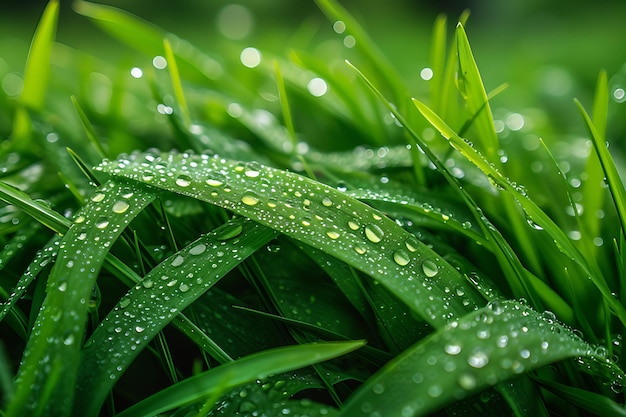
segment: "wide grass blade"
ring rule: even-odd
[[[340,416],[345,417],[368,415],[393,416],[425,416],[453,402],[547,364],[571,357],[589,358],[603,362],[607,359],[601,355],[597,358],[593,348],[568,328],[555,322],[551,316],[542,315],[525,305],[515,301],[493,301],[485,308],[475,311],[437,331],[392,360],[365,383],[346,403]],[[616,370],[615,379],[623,376]]]
[[[98,273],[111,245],[115,242],[125,227],[154,197],[153,193],[145,192],[131,186],[125,180],[109,181],[98,190],[76,218],[64,237],[59,248],[59,254],[48,281],[46,298],[37,317],[18,372],[15,394],[7,410],[6,416],[68,415],[73,401],[79,358],[80,345],[83,338],[88,305],[85,301],[90,298]]]
[[[349,342],[335,342],[315,343],[277,348],[250,355],[189,378],[171,386],[116,415],[120,417],[143,417],[152,416],[188,404],[196,402],[208,397],[225,392],[237,386],[260,379],[317,363],[343,355],[364,346],[364,341],[351,341]]]
[[[382,213],[352,198],[338,190],[302,176],[253,163],[243,163],[201,155],[171,153],[162,155],[136,154],[127,159],[103,162],[97,170],[209,202],[249,218],[332,255],[371,276],[385,286],[408,306],[436,328],[484,303],[461,274],[429,248]],[[439,299],[440,303],[430,303],[430,299]]]
[[[13,142],[17,149],[25,151],[29,148],[32,126],[27,110],[41,110],[43,105],[50,75],[50,60],[55,37],[59,11],[59,0],[50,0],[43,13],[33,38],[29,52],[24,73],[24,86],[20,98],[21,106],[17,106],[13,128]]]
[[[121,299],[113,310],[99,325],[87,342],[83,350],[81,367],[79,375],[80,385],[74,415],[95,415],[115,383],[145,346],[179,313],[199,297],[242,261],[272,239],[277,233],[258,224],[240,219],[232,221],[191,243],[185,248],[166,259],[151,271]],[[233,234],[234,229],[239,233]]]

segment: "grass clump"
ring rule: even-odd
[[[79,0],[74,10],[138,52],[148,64],[142,67],[114,66],[54,41],[60,3],[51,0],[42,16],[29,53],[21,96],[1,101],[10,121],[3,128],[0,238],[2,354],[0,358],[4,415],[101,415],[105,416],[191,415],[410,416],[431,415],[623,415],[624,256],[626,215],[624,188],[614,157],[606,147],[609,94],[607,74],[600,74],[590,116],[579,101],[581,135],[588,135],[565,160],[556,152],[559,142],[530,131],[522,114],[510,113],[504,123],[491,102],[506,86],[487,92],[464,29],[468,14],[460,17],[448,49],[447,18],[437,18],[433,32],[428,93],[416,94],[351,15],[333,0],[318,0],[318,6],[350,41],[351,51],[326,59],[296,49],[287,59],[247,47],[236,62],[212,57],[180,38],[119,9]]]

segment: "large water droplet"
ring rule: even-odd
[[[410,236],[405,242],[405,245],[410,252],[415,252],[418,250],[419,246],[419,241],[414,236]]]
[[[431,260],[425,260],[422,264],[422,269],[424,273],[427,277],[431,278],[437,275],[438,273],[438,266]]]
[[[122,200],[117,202],[113,205],[112,210],[114,213],[121,214],[127,211],[129,207],[129,203],[125,201]]]
[[[176,185],[180,186],[181,187],[185,187],[189,186],[192,182],[192,180],[188,175],[182,174],[178,176],[175,181]]]
[[[105,198],[105,194],[100,192],[94,194],[91,199],[94,202],[101,202]]]
[[[405,266],[410,262],[410,258],[408,253],[401,249],[396,251],[393,254],[393,258],[396,263],[401,266]]]
[[[106,218],[105,217],[101,217],[96,221],[95,226],[100,229],[102,229],[106,228],[109,224],[109,220]]]
[[[241,198],[242,203],[243,203],[249,206],[253,206],[259,203],[259,199],[257,196],[252,193],[248,193]]]
[[[373,243],[379,243],[382,239],[384,236],[384,232],[380,226],[373,224],[371,224],[366,226],[364,230],[366,235],[367,239]]]
[[[478,350],[468,357],[468,364],[473,367],[476,368],[482,368],[487,365],[489,361],[489,357],[488,356],[484,351],[480,350]]]
[[[326,234],[328,237],[334,240],[339,238],[340,236],[341,235],[337,232],[333,230],[329,231],[327,231]]]

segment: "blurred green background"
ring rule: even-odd
[[[609,74],[611,92],[626,87],[626,1],[540,0],[477,0],[417,1],[403,0],[375,1],[346,0],[341,2],[359,21],[384,53],[410,84],[420,82],[419,71],[428,65],[429,48],[433,21],[438,14],[446,13],[451,27],[464,8],[472,12],[466,28],[487,89],[492,89],[505,82],[511,86],[496,99],[496,105],[517,110],[535,107],[550,110],[567,125],[575,118],[578,130],[582,125],[571,99],[578,97],[584,104],[590,102],[598,72],[603,69]],[[170,1],[138,0],[103,0],[104,3],[125,9],[189,41],[203,51],[228,59],[246,46],[254,46],[264,52],[285,56],[291,48],[314,53],[341,39],[332,29],[332,25],[318,9],[313,0],[241,0],[237,2],[192,0]],[[46,1],[3,0],[0,5],[0,80],[6,93],[10,96],[11,80],[22,72],[32,34]],[[104,58],[117,65],[123,60],[131,63],[136,53],[104,34],[87,19],[72,11],[72,1],[62,1],[57,41],[89,54]],[[624,98],[615,93],[612,113],[624,114]],[[613,135],[624,133],[622,118],[614,117]]]

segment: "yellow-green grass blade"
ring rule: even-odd
[[[18,371],[15,394],[7,409],[6,415],[10,417],[50,415],[68,416],[72,406],[79,362],[80,345],[84,335],[88,304],[84,301],[89,299],[99,271],[111,245],[115,242],[128,223],[154,199],[154,194],[132,186],[124,180],[109,181],[97,191],[75,219],[73,224],[65,234],[59,248],[59,253],[47,283],[47,294],[35,322]]]
[[[79,377],[80,382],[74,415],[96,415],[103,401],[115,383],[145,346],[179,313],[193,302],[247,257],[274,238],[276,233],[272,230],[247,220],[239,219],[230,222],[191,243],[185,248],[166,259],[152,270],[120,300],[115,308],[100,324],[86,343],[82,353]]]
[[[45,9],[40,20],[32,41],[28,56],[24,73],[24,86],[20,98],[20,106],[17,107],[13,126],[12,138],[15,149],[25,151],[29,149],[32,129],[31,121],[28,114],[29,110],[40,110],[43,106],[50,74],[50,60],[55,37],[59,11],[59,0],[50,0]]]
[[[189,378],[171,386],[119,413],[117,417],[145,417],[152,416],[189,404],[200,401],[205,398],[219,394],[246,383],[317,363],[346,354],[363,346],[365,342],[359,341],[335,342],[315,343],[277,348],[249,355],[233,362],[228,363]]]
[[[475,294],[462,275],[429,248],[382,213],[329,186],[296,174],[253,163],[243,163],[204,155],[171,153],[162,155],[148,154],[136,154],[127,159],[103,162],[97,169],[115,176],[119,176],[208,202],[249,218],[334,256],[371,276],[385,286],[407,305],[435,327],[440,327],[452,319],[483,304],[484,300]],[[437,303],[429,302],[430,297],[437,299]],[[460,291],[448,291],[456,287]]]
[[[493,301],[487,307],[471,313],[435,332],[393,359],[360,387],[348,400],[341,413],[342,417],[369,415],[392,416],[425,416],[445,406],[542,366],[571,357],[577,357],[589,364],[599,361],[592,366],[606,367],[616,380],[622,379],[623,375],[615,365],[606,362],[606,356],[595,353],[594,348],[578,337],[571,329],[556,322],[552,317],[543,315],[517,301]]]
[[[607,286],[602,274],[593,260],[587,260],[573,244],[565,232],[528,196],[524,190],[514,184],[491,164],[475,149],[452,129],[436,114],[424,104],[414,99],[414,103],[422,114],[459,153],[478,167],[494,184],[507,192],[516,199],[526,214],[530,222],[542,228],[554,241],[560,251],[575,262],[581,270],[595,285],[609,304],[613,313],[619,318],[621,322],[626,324],[626,310],[622,304],[613,297],[611,289]]]
[[[163,42],[165,54],[165,58],[167,62],[174,92],[184,126],[188,129],[191,125],[191,117],[183,89],[181,77],[172,47],[170,41],[164,38]]]

